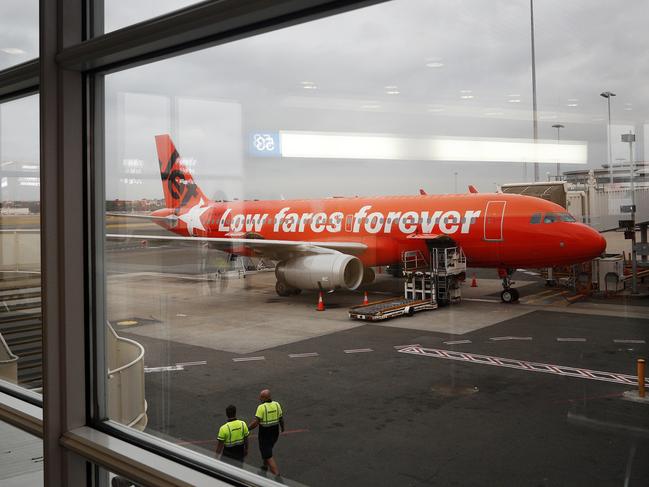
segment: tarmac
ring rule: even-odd
[[[326,311],[316,312],[317,293],[307,292],[286,299],[275,296],[273,271],[215,275],[222,259],[217,252],[193,246],[134,246],[112,249],[107,255],[107,315],[119,334],[140,342],[146,348],[146,394],[149,407],[147,432],[212,456],[217,432],[229,403],[237,405],[241,419],[252,419],[260,389],[269,387],[286,412],[287,430],[276,445],[275,454],[285,481],[317,486],[532,485],[649,485],[649,405],[624,399],[624,393],[634,389],[635,360],[649,353],[649,312],[645,304],[593,298],[588,301],[571,301],[563,289],[548,289],[534,271],[520,271],[514,276],[522,301],[508,306],[499,301],[500,284],[493,271],[477,270],[478,288],[469,287],[472,270],[462,290],[462,303],[372,325],[348,319],[347,308],[363,301],[362,291],[325,294]],[[381,273],[368,289],[370,301],[401,293],[401,281]],[[245,467],[257,471],[261,461],[254,438]]]

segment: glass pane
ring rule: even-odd
[[[126,0],[109,0],[104,2],[104,9],[105,31],[106,33],[140,22],[186,7],[199,2],[195,0],[149,0],[133,2]]]
[[[13,66],[38,57],[39,42],[38,29],[39,24],[38,9],[38,0],[3,0],[0,4],[0,70]]]
[[[42,333],[40,259],[40,187],[38,96],[31,96],[0,105],[0,238],[2,242],[0,249],[0,338],[0,378],[40,392],[42,384]]]
[[[593,120],[593,112],[607,113],[607,101],[599,93],[619,88],[612,126],[627,120],[622,103],[631,103],[637,120],[648,115],[641,93],[647,68],[638,49],[646,35],[644,3],[631,6],[621,15],[592,10],[584,0],[566,12],[557,2],[542,5],[536,15],[536,91],[532,82],[530,2],[397,0],[106,75],[105,88],[106,318],[118,336],[143,346],[108,367],[134,371],[126,396],[122,387],[109,388],[109,401],[132,400],[130,412],[115,419],[209,456],[216,456],[219,430],[247,422],[250,446],[244,465],[259,469],[276,434],[273,456],[282,475],[310,485],[390,485],[575,484],[648,480],[647,445],[631,438],[632,424],[647,426],[646,405],[633,402],[637,359],[647,355],[647,279],[632,294],[631,236],[640,241],[649,219],[649,192],[643,164],[634,172],[621,160],[613,186],[606,182],[607,120]],[[637,231],[615,232],[619,220],[631,220],[631,173],[634,177]],[[636,159],[644,148],[644,126],[634,122]],[[615,58],[614,66],[604,62],[602,51]],[[280,403],[285,429],[278,425],[278,409]],[[649,271],[639,255],[638,272]],[[561,86],[549,73],[561,71]]]
[[[43,444],[42,440],[4,422],[0,422],[0,485],[6,487],[43,486]]]

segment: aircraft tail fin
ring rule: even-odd
[[[171,138],[168,134],[164,134],[155,136],[156,145],[160,169],[162,184],[166,207],[176,209],[188,206],[194,206],[202,201],[206,204],[209,200],[195,183],[192,176],[191,172],[184,166]]]

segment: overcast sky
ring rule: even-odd
[[[528,0],[397,0],[215,47],[110,75],[107,79],[107,198],[161,197],[153,135],[170,131],[182,156],[192,165],[196,179],[209,196],[260,198],[325,196],[333,194],[380,194],[413,193],[421,186],[431,192],[453,192],[456,178],[461,191],[470,183],[487,192],[500,183],[523,180],[523,163],[499,163],[256,158],[247,154],[248,138],[252,132],[288,130],[426,137],[503,138],[532,139],[532,96],[529,9]],[[536,0],[535,5],[537,93],[540,139],[556,139],[555,123],[562,123],[561,138],[588,144],[588,167],[598,167],[607,160],[606,101],[598,93],[608,89],[617,93],[612,105],[614,159],[627,157],[627,150],[619,141],[619,133],[631,129],[639,133],[638,157],[645,160],[644,125],[648,107],[647,1],[581,0]],[[106,26],[109,31],[191,3],[179,1],[133,1],[107,0]],[[1,47],[17,46],[28,53],[33,39],[26,7],[18,20],[25,23],[21,30],[13,20],[11,32],[0,29],[0,67],[8,65]],[[1,132],[0,159],[7,159],[8,134]],[[0,26],[8,22],[8,3],[1,2]],[[540,166],[541,177],[557,168],[549,164]],[[24,158],[34,153],[25,147]],[[12,158],[21,157],[16,146]]]

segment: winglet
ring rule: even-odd
[[[478,191],[473,185],[469,185],[468,188],[470,193],[478,193]]]
[[[427,193],[424,189],[420,188],[419,190],[419,194],[422,195],[427,195]]]

